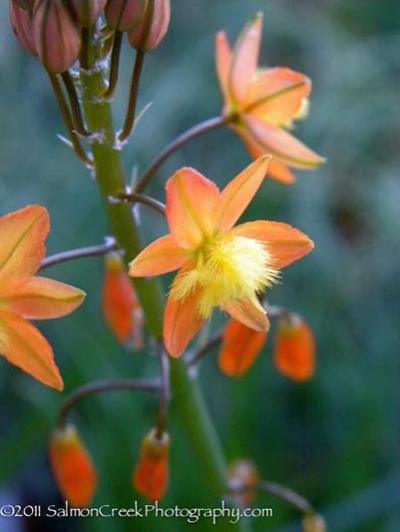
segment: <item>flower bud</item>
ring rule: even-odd
[[[299,316],[292,315],[280,318],[275,342],[274,353],[274,361],[275,365],[280,372],[292,379],[298,381],[304,381],[312,377],[315,371],[315,340],[311,329]]]
[[[105,271],[103,284],[102,301],[103,314],[106,322],[117,338],[122,343],[133,343],[136,349],[141,349],[144,343],[143,338],[143,333],[144,321],[142,309],[124,265],[118,254],[110,254],[105,259]]]
[[[168,464],[169,442],[169,436],[165,431],[159,439],[156,429],[152,429],[145,437],[141,444],[139,460],[132,477],[133,484],[137,491],[144,496],[153,501],[159,500],[164,496],[168,482]]]
[[[74,426],[69,425],[64,428],[56,429],[53,433],[50,439],[49,454],[50,463],[53,475],[62,495],[72,506],[79,507],[84,507],[89,506],[93,498],[97,483],[96,472],[90,456],[83,444]]]
[[[29,11],[14,2],[10,1],[9,10],[10,19],[14,34],[23,48],[28,52],[35,56],[37,55],[36,49],[34,41],[32,20]]]
[[[303,518],[302,523],[302,532],[326,532],[327,530],[326,522],[322,516],[318,514],[308,514]]]
[[[235,320],[230,320],[224,330],[222,344],[218,359],[219,366],[222,372],[231,377],[237,377],[243,375],[250,367],[254,362],[256,358],[261,351],[265,343],[267,337],[267,333],[253,330]]]
[[[131,45],[138,50],[143,51],[148,51],[155,48],[160,44],[168,29],[170,20],[170,0],[148,0],[138,23],[128,34],[128,39]]]
[[[69,0],[68,4],[71,10],[79,24],[84,27],[88,27],[94,24],[98,18],[101,12],[104,8],[108,0]]]
[[[79,28],[77,24],[73,19],[71,13],[62,0],[37,0],[34,5],[33,14],[33,28],[36,48],[38,52],[40,60],[47,70],[54,73],[64,72],[77,60],[79,53],[81,44],[81,40]]]
[[[127,31],[134,28],[139,24],[143,17],[149,0],[109,0],[105,10],[106,19],[109,26],[120,31]]]
[[[229,487],[232,489],[234,493],[233,497],[237,504],[242,507],[249,507],[253,501],[255,496],[257,484],[259,480],[259,476],[255,465],[251,460],[245,459],[238,459],[231,463],[228,468],[227,477]],[[242,489],[244,487],[247,489]]]

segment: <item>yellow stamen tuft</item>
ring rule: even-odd
[[[176,299],[184,299],[197,288],[201,288],[197,302],[199,314],[205,319],[209,317],[213,308],[218,307],[223,308],[224,304],[233,300],[254,299],[256,293],[277,282],[279,271],[272,267],[272,258],[265,244],[250,238],[239,236],[224,235],[215,237],[203,245],[193,256],[193,268],[189,270],[176,281],[171,290],[171,295]]]

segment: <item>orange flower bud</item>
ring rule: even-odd
[[[141,444],[139,460],[132,477],[133,484],[138,492],[152,501],[159,500],[164,496],[168,482],[168,464],[169,442],[169,436],[165,431],[159,440],[156,429],[152,429],[145,437]]]
[[[79,28],[76,22],[73,20],[72,15],[62,0],[37,0],[34,5],[33,14],[33,29],[36,48],[38,52],[40,60],[47,70],[56,73],[64,72],[77,60],[81,45],[81,40]]]
[[[132,46],[137,49],[143,51],[148,51],[155,48],[160,44],[168,29],[170,20],[170,0],[148,0],[143,11],[139,22],[128,34],[128,39]]]
[[[76,19],[81,26],[92,26],[96,21],[99,17],[101,12],[105,7],[107,0],[69,0],[68,4],[70,8]]]
[[[231,377],[243,375],[253,363],[261,351],[267,338],[267,333],[253,330],[232,318],[227,325],[224,330],[222,346],[219,355],[218,360],[219,366],[222,372]]]
[[[143,338],[143,327],[144,321],[141,307],[124,265],[119,255],[115,254],[109,254],[105,260],[105,272],[103,285],[102,302],[103,313],[107,324],[121,343],[132,343],[137,349],[141,349],[144,343]]]
[[[148,0],[109,0],[105,10],[106,19],[109,26],[120,31],[127,31],[132,29],[140,23],[144,14]]]
[[[304,381],[312,377],[315,371],[315,340],[311,329],[299,316],[290,316],[279,319],[274,351],[274,361],[275,365],[280,372],[292,379],[298,381]]]
[[[251,460],[245,459],[238,459],[231,463],[228,469],[227,478],[229,487],[233,490],[238,490],[233,497],[239,506],[246,507],[250,506],[254,499],[256,491],[255,489],[259,480],[259,476],[255,465]],[[240,489],[244,487],[249,489]]]
[[[321,515],[317,514],[308,514],[303,518],[302,523],[302,532],[326,532],[327,528],[325,520]]]
[[[24,7],[20,7],[20,5],[10,1],[9,8],[10,19],[14,34],[24,49],[36,57],[37,54],[34,39],[32,22],[30,13]]]
[[[55,430],[51,436],[49,448],[49,456],[51,468],[56,482],[63,496],[72,506],[79,507],[89,506],[93,498],[97,483],[96,472],[90,456],[83,444],[74,426],[69,425],[64,428]]]

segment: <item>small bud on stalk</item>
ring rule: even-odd
[[[69,425],[64,428],[56,429],[51,436],[49,448],[49,458],[52,471],[57,484],[62,494],[71,505],[77,507],[84,507],[89,506],[93,498],[97,483],[96,472],[90,456],[83,444],[76,429],[73,425]]]
[[[140,19],[136,26],[128,33],[128,39],[131,45],[138,50],[145,52],[154,49],[160,44],[168,29],[170,20],[170,0],[147,0],[147,2],[140,2],[146,5],[142,11]]]
[[[302,523],[302,532],[326,532],[327,530],[326,522],[322,516],[318,514],[308,514],[303,518]]]
[[[84,27],[88,27],[93,25],[96,21],[100,15],[105,6],[106,6],[107,0],[69,0],[68,4],[74,16],[80,25]]]
[[[81,38],[79,28],[77,24],[73,19],[71,13],[62,0],[37,0],[34,5],[33,14],[33,27],[35,42],[39,57],[42,63],[47,70],[53,73],[60,73],[66,71],[77,59],[80,51],[81,43]]]
[[[141,445],[139,461],[134,471],[132,479],[134,486],[140,494],[153,501],[160,500],[164,495],[167,487],[168,479],[168,464],[169,442],[169,436],[165,431],[158,439],[156,429],[152,429],[144,438]]]
[[[119,31],[125,32],[135,28],[140,22],[145,12],[148,0],[109,0],[109,1],[105,10],[106,19],[109,26]]]
[[[34,40],[32,20],[31,15],[27,9],[28,8],[23,7],[18,3],[10,1],[9,8],[10,19],[14,34],[23,48],[32,55],[36,56],[37,54],[36,48]]]
[[[233,497],[238,505],[242,507],[249,507],[253,501],[255,496],[255,489],[259,480],[259,476],[256,468],[253,462],[247,459],[238,459],[229,465],[227,476],[228,480],[228,484],[233,491],[237,490]]]

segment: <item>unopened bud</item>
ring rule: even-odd
[[[304,381],[312,377],[315,371],[315,340],[311,329],[299,316],[291,315],[280,318],[274,346],[274,361],[275,365],[280,372],[291,379],[298,381]]]
[[[64,72],[77,60],[81,45],[81,40],[79,28],[77,24],[73,19],[71,13],[62,0],[37,0],[34,5],[33,16],[33,28],[36,48],[40,59],[45,68],[51,72],[56,73]]]
[[[33,31],[33,27],[31,15],[27,10],[14,2],[10,1],[9,8],[10,19],[14,34],[23,48],[31,54],[35,56],[37,55],[34,39]]]
[[[143,51],[148,51],[155,48],[160,44],[168,29],[170,20],[170,0],[148,0],[142,13],[141,18],[137,25],[128,33],[128,39],[131,45],[138,50]]]
[[[55,430],[51,436],[49,448],[49,456],[51,468],[56,482],[59,488],[61,493],[72,506],[79,507],[84,507],[89,506],[93,498],[97,483],[96,472],[90,456],[83,444],[74,426],[69,425],[64,428]]]
[[[259,476],[255,465],[251,460],[245,459],[238,459],[231,463],[229,466],[227,474],[228,486],[233,490],[233,498],[239,506],[246,507],[250,506],[255,496],[255,489],[259,480]]]
[[[302,523],[302,532],[326,532],[327,528],[325,520],[321,515],[317,514],[308,514],[303,518]]]
[[[128,31],[136,27],[140,22],[145,12],[148,0],[109,0],[105,10],[106,19],[109,26],[120,31]]]
[[[108,0],[69,0],[68,4],[69,4],[71,10],[79,24],[84,27],[88,27],[94,25],[99,16],[101,12],[104,8]]]
[[[132,480],[134,486],[139,493],[153,501],[159,500],[164,496],[168,482],[168,465],[169,443],[169,436],[165,431],[161,437],[157,437],[157,432],[154,428],[146,435],[141,444],[139,460],[133,474]]]
[[[106,256],[105,261],[105,269],[102,296],[102,307],[105,320],[110,328],[121,343],[129,344],[132,343],[136,349],[141,349],[144,343],[143,338],[144,319],[142,309],[130,279],[121,258],[118,254],[114,253]]]

